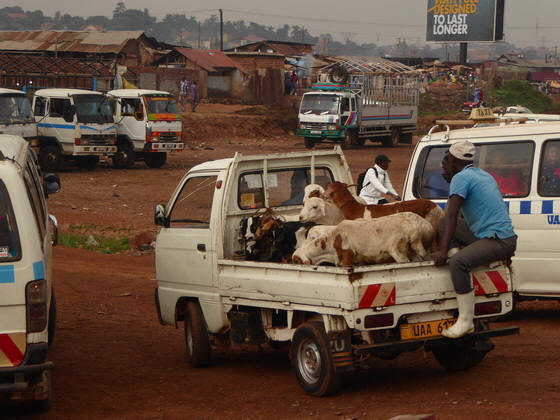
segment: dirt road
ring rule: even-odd
[[[183,330],[159,325],[154,306],[155,271],[153,254],[126,253],[117,256],[58,246],[55,250],[55,279],[59,319],[56,339],[50,353],[56,367],[53,373],[54,396],[52,410],[39,418],[51,419],[102,418],[136,419],[177,418],[367,418],[384,419],[401,414],[435,413],[440,419],[459,418],[507,419],[512,418],[559,418],[560,390],[556,374],[560,358],[557,348],[560,338],[560,307],[556,302],[523,304],[512,320],[503,324],[521,326],[521,335],[495,339],[496,347],[481,364],[467,372],[449,373],[442,369],[430,354],[419,352],[406,354],[393,361],[380,361],[372,369],[349,376],[342,392],[332,397],[320,399],[306,396],[297,385],[286,353],[267,348],[238,349],[218,357],[213,367],[195,370],[188,366],[185,356]],[[139,162],[132,170],[118,171],[104,165],[92,172],[62,172],[62,192],[49,199],[50,212],[57,216],[63,231],[74,225],[87,225],[98,231],[133,234],[153,230],[153,205],[166,201],[180,178],[194,164],[206,160],[232,156],[235,151],[246,153],[304,150],[300,138],[279,133],[265,137],[212,136],[206,139],[187,142],[187,151],[172,156],[162,170],[148,170]],[[411,145],[388,150],[369,142],[364,149],[347,151],[346,155],[355,176],[372,162],[377,153],[386,153],[392,160],[390,174],[400,194],[412,149]],[[0,408],[0,415],[19,417],[26,414],[17,408]]]

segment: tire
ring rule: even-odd
[[[46,172],[57,172],[61,170],[63,166],[64,160],[63,156],[60,149],[54,145],[46,145],[48,146],[41,147],[39,153],[39,163],[42,170]]]
[[[488,351],[481,351],[476,349],[474,343],[468,343],[460,346],[455,346],[434,348],[432,351],[436,359],[440,364],[441,366],[450,371],[458,371],[470,369],[482,361]]]
[[[332,394],[338,391],[341,386],[341,377],[336,372],[334,367],[329,345],[323,324],[318,322],[308,322],[299,326],[295,332],[292,341],[290,352],[292,362],[292,366],[298,382],[305,392],[314,396],[324,396]]]
[[[48,335],[48,346],[51,346],[53,343],[55,338],[56,324],[56,304],[55,293],[53,289],[51,296],[51,301],[49,309]]]
[[[390,137],[384,137],[382,141],[383,146],[392,148],[397,146],[400,140],[400,138],[401,134],[399,129],[393,129]]]
[[[412,144],[413,136],[413,134],[411,133],[403,133],[400,138],[400,142],[406,144]]]
[[[135,159],[135,154],[132,148],[129,144],[125,143],[119,143],[117,146],[117,152],[112,157],[113,165],[118,169],[126,169],[132,167],[134,163]]]
[[[356,145],[360,147],[363,147],[365,143],[366,139],[362,137],[357,137],[356,140]]]
[[[315,141],[313,138],[309,137],[304,137],[304,143],[306,148],[310,149],[314,147]]]
[[[156,152],[154,153],[147,153],[145,156],[145,162],[148,167],[153,168],[161,168],[165,163],[167,159],[167,153],[163,152]]]
[[[342,147],[344,149],[348,149],[353,148],[356,144],[356,136],[354,132],[350,130],[346,130],[345,136],[343,140]]]
[[[94,170],[97,165],[98,165],[99,161],[99,156],[81,156],[77,158],[77,164],[80,168],[88,170]]]
[[[212,352],[206,325],[199,303],[191,301],[187,303],[184,326],[185,328],[185,339],[187,358],[190,365],[195,368],[203,367],[210,364],[212,357]]]

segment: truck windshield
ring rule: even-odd
[[[113,123],[114,121],[110,106],[105,96],[92,94],[90,95],[73,95],[74,103],[76,107],[76,113],[78,122],[83,123]]]
[[[176,101],[171,97],[167,95],[151,95],[145,97],[146,99],[149,119],[153,119],[152,117],[156,116],[152,114],[173,114],[174,118],[175,116],[179,117],[179,113]]]
[[[340,100],[340,96],[336,95],[314,94],[305,94],[303,97],[300,109],[300,113],[305,114],[313,114],[320,115],[337,114]]]
[[[0,95],[0,123],[5,124],[29,123],[34,121],[31,110],[30,102],[24,94],[10,94],[8,95]]]

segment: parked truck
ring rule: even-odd
[[[165,163],[169,152],[183,150],[184,146],[182,142],[182,121],[176,102],[168,92],[163,91],[139,89],[121,89],[108,92],[110,102],[117,125],[117,152],[112,159],[115,167],[123,169],[132,166],[136,160],[142,159],[148,167],[159,168]]]
[[[34,92],[33,105],[33,110],[38,129],[39,143],[39,161],[43,170],[55,172],[61,170],[66,160],[73,160],[81,167],[92,169],[97,165],[101,156],[113,156],[117,150],[117,137],[116,128],[110,108],[105,95],[99,92],[76,89],[61,89],[41,89]]]
[[[392,359],[404,352],[423,348],[433,353],[440,364],[451,370],[467,369],[479,363],[494,346],[489,338],[518,332],[516,327],[489,328],[489,319],[509,313],[512,303],[511,274],[508,266],[500,262],[472,271],[476,281],[475,332],[457,340],[441,337],[441,331],[452,324],[457,315],[455,294],[448,268],[435,266],[432,261],[347,267],[302,265],[247,260],[242,242],[244,221],[266,207],[285,220],[296,219],[300,211],[304,186],[311,182],[324,186],[335,180],[351,184],[352,178],[342,151],[338,148],[333,151],[324,151],[248,156],[238,153],[232,158],[202,163],[190,169],[177,186],[167,205],[156,205],[155,223],[161,227],[156,240],[156,304],[160,323],[176,326],[184,320],[187,356],[191,366],[198,367],[210,364],[213,350],[231,345],[268,344],[276,347],[289,346],[293,368],[298,381],[306,393],[319,396],[332,393],[339,389],[341,374],[372,362],[373,358]]]
[[[21,91],[12,89],[0,88],[0,134],[7,134],[19,136],[31,142],[34,147],[37,143],[37,126],[32,111],[31,105],[25,93]]]
[[[320,69],[317,76],[318,82],[312,85],[312,89],[304,94],[301,101],[298,117],[297,135],[303,137],[306,148],[312,148],[315,143],[326,141],[341,143],[344,148],[362,146],[366,140],[379,141],[386,147],[396,146],[399,142],[410,144],[417,125],[420,80],[417,71],[400,63],[373,57],[342,57]]]

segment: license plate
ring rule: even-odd
[[[311,129],[310,134],[321,134],[321,131],[319,130],[312,130]]]
[[[455,323],[456,319],[446,319],[444,320],[432,321],[420,323],[404,324],[400,325],[401,339],[404,340],[426,338],[440,336],[442,331],[450,327]]]

